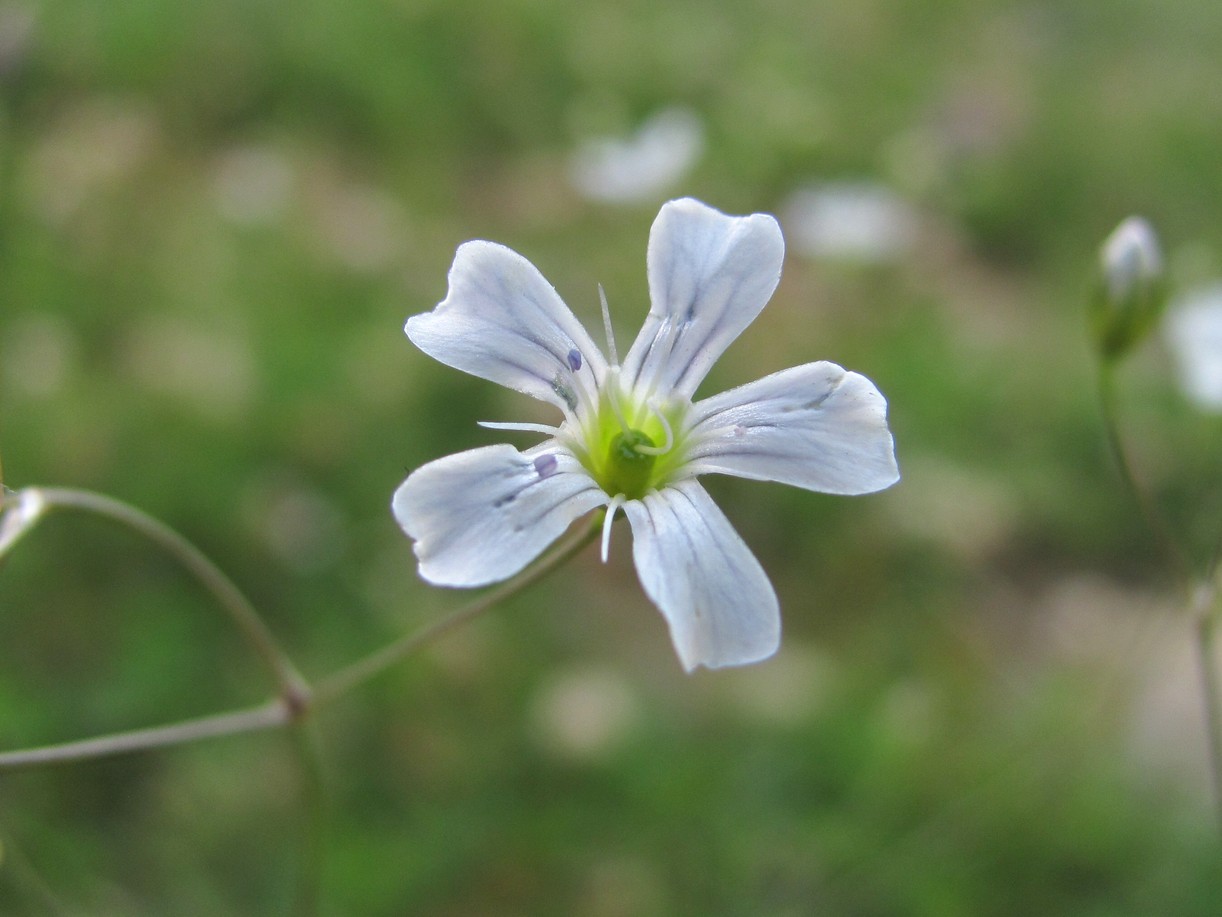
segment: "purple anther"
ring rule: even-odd
[[[558,462],[557,457],[553,454],[545,454],[539,456],[534,459],[533,464],[536,472],[541,479],[546,478],[555,473],[558,467]]]
[[[575,348],[570,350],[567,356],[567,361],[571,371],[576,372],[580,370],[582,366],[582,357],[580,352]]]

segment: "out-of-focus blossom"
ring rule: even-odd
[[[98,96],[66,110],[35,146],[24,182],[35,211],[54,225],[67,224],[95,197],[129,180],[146,165],[160,143],[161,127],[144,104],[130,99]]]
[[[236,223],[250,225],[271,223],[282,217],[287,207],[295,178],[293,167],[286,156],[271,147],[250,145],[229,150],[220,158],[214,175],[213,192],[217,207],[224,217]]]
[[[243,511],[252,529],[258,532],[271,552],[287,567],[301,574],[312,574],[328,568],[339,560],[347,545],[347,521],[339,506],[324,493],[299,481],[276,479],[261,482],[247,493],[243,500]]]
[[[781,208],[781,217],[796,250],[813,258],[864,263],[884,263],[900,259],[910,250],[916,237],[917,217],[911,205],[895,192],[883,185],[869,182],[838,182],[806,187],[793,192]]]
[[[1187,397],[1201,409],[1213,413],[1222,413],[1222,283],[1216,283],[1188,293],[1174,301],[1168,310],[1164,324],[1165,336],[1176,360],[1180,382]]]
[[[1130,217],[1120,223],[1100,249],[1100,289],[1095,299],[1092,320],[1097,345],[1104,357],[1111,359],[1121,356],[1142,340],[1155,324],[1165,302],[1163,259],[1156,235],[1148,222],[1140,217]]]
[[[10,392],[17,392],[32,398],[42,399],[54,396],[70,377],[75,367],[78,343],[70,327],[60,317],[47,313],[31,313],[5,322],[4,334],[0,339],[0,383]]]
[[[21,70],[28,60],[35,33],[36,19],[34,6],[25,3],[13,2],[0,3],[0,79],[8,78]]]
[[[655,201],[675,186],[697,162],[704,148],[704,129],[699,117],[687,108],[668,108],[652,116],[642,124],[636,133],[626,138],[602,137],[592,138],[582,142],[571,157],[570,175],[575,188],[583,195],[593,200],[610,203],[632,203]]]
[[[311,196],[311,219],[314,231],[323,251],[354,272],[376,272],[390,268],[406,248],[409,234],[408,218],[398,201],[383,188],[352,181],[339,176],[331,176],[317,184]]]
[[[639,718],[638,705],[626,681],[614,672],[592,668],[561,673],[553,676],[542,685],[533,703],[537,737],[547,750],[560,757],[582,761],[599,759],[611,752],[631,734]]]
[[[136,325],[130,334],[124,356],[129,369],[148,389],[182,400],[213,420],[224,421],[239,416],[246,410],[258,384],[257,368],[246,336],[236,329],[209,329],[186,320],[158,317]]]

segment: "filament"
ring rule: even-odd
[[[620,493],[613,497],[608,506],[604,520],[601,541],[601,560],[605,564],[608,560],[611,530],[616,510],[626,502],[625,494]]]
[[[553,437],[559,433],[559,428],[549,425],[533,423],[499,422],[490,422],[478,421],[478,425],[485,428],[499,430],[541,433]]]
[[[614,366],[618,366],[619,362],[615,340],[612,326],[607,298],[603,286],[599,283],[598,288],[605,334],[611,363]]]
[[[673,429],[665,416],[651,399],[647,405],[661,423],[665,434],[664,444],[660,446],[652,446],[638,445],[634,446],[635,450],[643,454],[656,456],[666,454],[673,448],[674,442]]]

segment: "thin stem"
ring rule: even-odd
[[[445,617],[380,649],[333,674],[316,685],[313,698],[315,704],[329,703],[382,673],[399,662],[457,627],[474,619],[504,600],[530,586],[577,554],[583,548],[597,538],[601,528],[601,519],[596,515],[591,523],[581,528],[542,559],[513,578]]]
[[[0,753],[0,771],[77,761],[192,742],[210,738],[272,729],[303,721],[315,707],[336,700],[457,627],[479,616],[504,600],[529,587],[567,561],[598,536],[602,520],[596,515],[592,522],[561,543],[552,552],[510,580],[435,623],[402,638],[327,677],[312,692],[303,680],[300,693],[282,695],[258,707],[214,715],[165,726],[136,730],[60,744]]]
[[[52,487],[48,488],[27,488],[22,492],[36,492],[50,509],[70,509],[92,513],[112,519],[142,534],[171,554],[217,599],[252,646],[271,670],[281,692],[292,704],[303,705],[308,702],[309,688],[252,604],[227,575],[197,547],[169,526],[130,505],[110,497],[90,491]]]
[[[1188,593],[1186,604],[1193,618],[1195,647],[1197,652],[1208,749],[1208,762],[1215,796],[1215,814],[1222,832],[1222,675],[1214,651],[1217,591],[1212,574],[1203,580],[1197,576],[1187,551],[1175,537],[1163,514],[1159,511],[1150,493],[1141,485],[1133,471],[1117,420],[1113,363],[1105,359],[1099,363],[1099,394],[1101,411],[1110,448],[1125,486],[1139,506],[1147,524],[1178,576],[1179,581]]]
[[[1222,832],[1222,677],[1214,647],[1214,638],[1217,621],[1217,588],[1211,583],[1198,587],[1193,598],[1193,610],[1195,621],[1195,639],[1204,707],[1210,768],[1215,800],[1215,812]]]
[[[1194,581],[1193,566],[1179,541],[1174,537],[1165,517],[1159,510],[1150,492],[1141,483],[1134,472],[1127,448],[1119,428],[1113,363],[1103,359],[1099,364],[1098,383],[1100,409],[1108,445],[1124,485],[1137,505],[1147,525],[1181,582],[1188,583]]]
[[[321,751],[314,723],[307,718],[296,722],[291,730],[300,767],[301,793],[305,810],[301,841],[303,854],[301,872],[297,881],[296,904],[291,913],[307,917],[318,913],[320,893],[323,886],[326,834],[329,812],[329,801]]]
[[[165,726],[134,730],[88,739],[9,752],[0,753],[0,771],[75,762],[125,753],[184,744],[205,739],[266,730],[283,726],[293,721],[296,716],[295,708],[285,699],[277,698],[258,707],[203,717]]]

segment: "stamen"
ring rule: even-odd
[[[607,298],[603,287],[600,283],[598,287],[605,333],[607,342],[611,365],[615,367],[619,365],[617,350],[612,327]]]
[[[638,445],[634,446],[635,450],[642,454],[659,456],[668,453],[674,445],[674,437],[672,428],[668,420],[651,399],[647,405],[662,424],[665,435],[665,440],[662,446],[654,446]]]
[[[619,366],[612,366],[609,371],[606,389],[609,403],[613,414],[625,436],[629,436],[632,431],[623,413],[619,398]]]
[[[543,455],[537,456],[533,461],[533,466],[537,475],[540,479],[544,479],[550,476],[556,472],[558,468],[558,460],[556,455],[548,453]]]
[[[531,423],[515,423],[487,422],[479,421],[478,425],[488,429],[512,431],[541,433],[553,437],[559,433],[559,428],[543,424]]]
[[[608,559],[611,530],[616,510],[626,502],[625,494],[620,493],[613,497],[607,508],[603,525],[601,545],[601,560],[605,564]]]

